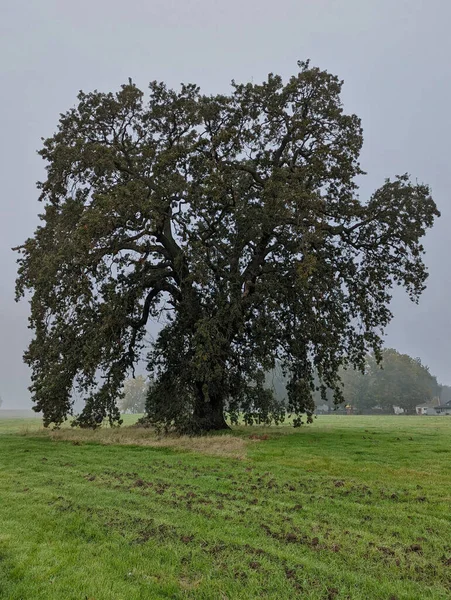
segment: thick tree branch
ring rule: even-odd
[[[265,187],[266,181],[255,169],[248,165],[240,163],[225,161],[226,166],[232,167],[239,171],[245,172],[251,175],[255,182],[259,184],[261,187]]]
[[[273,165],[277,167],[280,166],[280,161],[283,153],[285,149],[288,144],[292,139],[292,134],[290,130],[289,129],[283,138],[281,143],[279,147],[274,154],[273,161]]]

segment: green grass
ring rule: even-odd
[[[240,430],[236,433],[248,441],[242,459],[162,447],[106,445],[77,440],[63,441],[42,433],[36,420],[0,420],[0,599],[22,600],[211,599],[379,599],[383,600],[450,599],[451,591],[451,417],[379,417],[335,416],[318,418],[313,425],[296,431],[286,428]],[[258,441],[248,440],[250,433],[269,438]]]

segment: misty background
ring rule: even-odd
[[[361,183],[361,198],[365,198],[388,177],[407,172],[420,181],[428,183],[443,215],[425,239],[426,261],[430,271],[428,286],[417,307],[404,294],[396,293],[392,305],[395,317],[387,332],[386,345],[420,359],[443,384],[451,384],[451,314],[449,309],[451,290],[450,246],[451,210],[449,195],[451,120],[451,87],[449,26],[451,5],[447,0],[261,0],[127,0],[107,0],[68,2],[57,0],[0,0],[0,182],[0,254],[2,270],[0,281],[0,391],[4,408],[29,408],[29,373],[21,359],[31,333],[27,328],[28,304],[14,302],[15,254],[10,250],[34,233],[41,207],[37,201],[36,181],[45,178],[44,163],[37,154],[42,139],[55,133],[59,114],[74,106],[78,90],[116,91],[130,77],[143,90],[151,80],[163,80],[173,87],[184,81],[198,83],[204,93],[228,92],[230,80],[261,82],[270,71],[288,77],[297,71],[297,60],[310,58],[312,63],[345,80],[343,99],[346,112],[354,112],[362,118],[365,141],[360,163],[368,174]]]

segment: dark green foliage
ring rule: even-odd
[[[423,290],[426,277],[420,240],[438,213],[427,186],[411,183],[407,175],[385,182],[366,203],[358,199],[355,178],[362,173],[358,161],[363,135],[358,117],[344,114],[340,99],[341,83],[336,77],[300,62],[300,71],[285,84],[274,74],[261,85],[234,83],[231,95],[203,96],[193,84],[174,91],[157,82],[150,84],[150,100],[130,82],[116,94],[80,93],[78,106],[61,116],[57,134],[45,141],[41,154],[47,162],[47,180],[40,184],[44,223],[21,248],[17,297],[31,291],[31,327],[35,334],[24,359],[33,369],[32,390],[36,410],[43,411],[45,424],[62,422],[71,411],[73,383],[86,395],[86,406],[76,422],[94,426],[102,416],[113,422],[120,420],[115,400],[125,378],[146,348],[144,337],[148,320],[158,315],[165,324],[148,357],[149,372],[155,381],[147,406],[150,420],[160,426],[192,431],[225,428],[224,406],[234,421],[240,412],[269,421],[282,417],[280,407],[263,390],[264,373],[279,359],[287,375],[289,411],[310,418],[313,411],[314,374],[341,399],[338,371],[342,362],[361,367],[370,348],[379,356],[382,330],[392,318],[388,306],[392,285],[404,286],[414,301]]]

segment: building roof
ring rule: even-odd
[[[433,398],[431,401],[417,405],[416,404],[416,408],[435,408],[439,406],[440,406],[440,402],[438,398]]]

